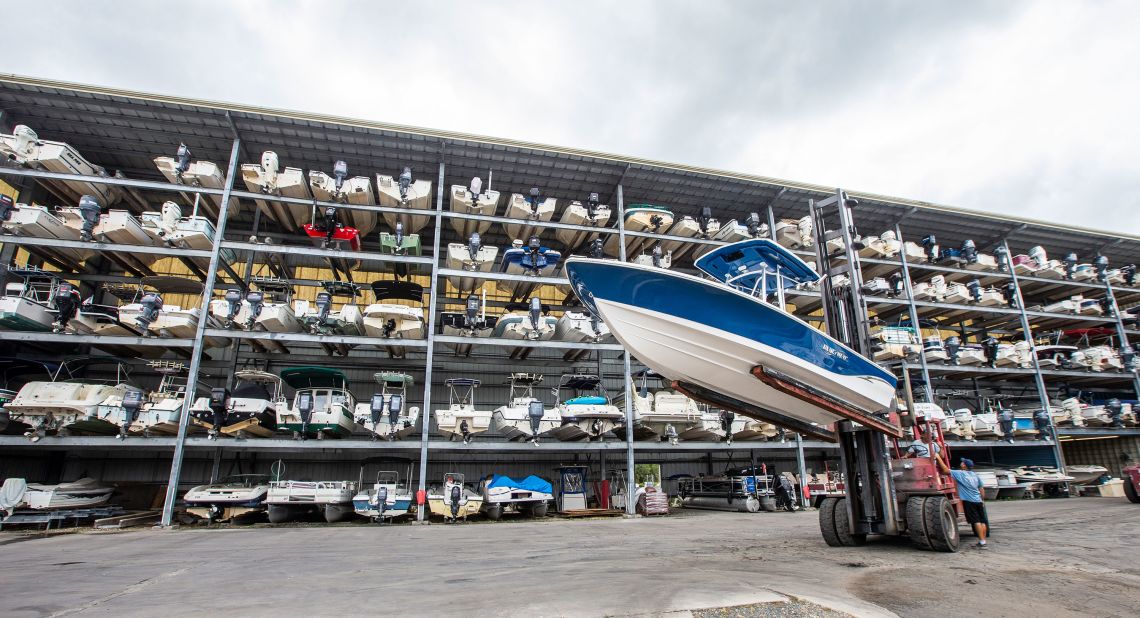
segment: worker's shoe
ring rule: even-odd
[[[988,549],[989,545],[986,543],[980,543],[980,542],[975,545],[976,548],[984,550]]]

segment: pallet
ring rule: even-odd
[[[93,524],[96,529],[120,529],[135,526],[149,524],[156,522],[161,518],[161,511],[146,511],[144,512],[137,512],[121,515],[96,519]]]
[[[600,517],[615,517],[625,515],[624,511],[616,509],[578,509],[574,510],[564,511],[558,513],[559,516],[567,518]]]

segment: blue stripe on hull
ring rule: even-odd
[[[567,262],[565,269],[575,294],[598,315],[594,297],[646,309],[696,322],[749,339],[803,359],[837,375],[878,377],[893,386],[898,385],[895,376],[816,329],[756,298],[733,291],[721,284],[659,269],[646,269],[619,262],[575,259]]]

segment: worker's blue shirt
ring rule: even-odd
[[[967,502],[972,502],[979,503],[983,502],[981,494],[982,488],[982,481],[978,475],[973,471],[951,470],[951,474],[956,482],[960,499]]]

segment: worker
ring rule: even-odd
[[[932,445],[935,455],[941,456],[941,446],[937,443],[932,443],[932,440],[929,429],[924,429],[921,434],[921,439],[916,439],[907,449],[903,458],[928,458],[930,455],[930,449]]]
[[[983,501],[983,484],[981,479],[973,470],[974,462],[967,458],[961,458],[958,470],[951,470],[942,456],[935,458],[942,473],[948,473],[954,478],[967,522],[971,525],[979,540],[976,546],[980,549],[987,549],[988,519]]]

